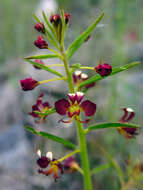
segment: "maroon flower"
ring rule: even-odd
[[[68,94],[68,96],[69,100],[63,99],[59,100],[56,102],[55,103],[55,108],[57,113],[61,115],[66,115],[67,113],[69,118],[70,118],[68,121],[64,121],[62,118],[59,122],[61,121],[65,123],[67,123],[71,122],[74,118],[79,121],[83,123],[88,123],[89,121],[89,119],[85,119],[85,121],[80,121],[79,118],[80,112],[83,111],[87,117],[92,116],[95,114],[96,110],[96,104],[95,104],[88,100],[81,102],[84,96],[85,95],[81,92],[77,92],[74,94]]]
[[[37,23],[34,27],[37,31],[42,33],[45,34],[45,27],[43,23],[39,22],[40,23]]]
[[[42,156],[41,154],[41,150],[38,150],[37,153],[39,157],[37,160],[37,164],[38,164],[40,168],[44,168],[48,167],[48,166],[50,162],[50,160],[48,156],[46,155],[47,156]],[[48,153],[47,152],[47,154],[48,154]]]
[[[42,60],[36,59],[34,61],[39,64],[44,65],[44,62]],[[33,64],[34,68],[41,70],[41,68],[37,66],[34,65]]]
[[[32,112],[28,113],[35,118],[41,119],[40,120],[35,122],[37,123],[41,123],[39,122],[45,121],[45,120],[47,116],[48,115],[43,115],[35,113],[35,111],[37,111],[41,113],[44,113],[51,108],[51,107],[48,102],[42,102],[42,98],[44,95],[42,92],[39,97],[38,96],[36,104],[32,106]]]
[[[98,65],[95,67],[95,71],[101,76],[103,77],[106,76],[110,75],[112,71],[112,66],[107,63],[102,64],[102,60],[100,60]]]
[[[64,162],[64,168],[68,174],[69,173],[76,171],[77,169],[78,171],[79,166],[75,159],[71,156],[72,157],[67,158]]]
[[[65,18],[65,22],[67,25],[70,19],[70,14],[68,13],[66,13],[64,14]]]
[[[136,134],[137,136],[137,128],[132,128],[124,127],[120,127],[119,126],[118,131],[127,138],[131,138],[135,137]],[[135,113],[131,108],[125,108],[121,109],[124,111],[124,114],[120,120],[121,123],[126,123],[128,122],[134,117]]]
[[[34,80],[36,79],[29,78],[27,78],[23,80],[20,80],[20,84],[22,88],[23,91],[27,91],[32,90],[38,85],[38,81]]]
[[[51,174],[53,174],[53,178],[55,179],[55,183],[59,177],[58,173],[60,172],[60,174],[63,174],[63,166],[59,161],[54,158],[53,159],[53,155],[52,152],[47,152],[46,157],[45,155],[43,160],[43,156],[41,156],[41,152],[39,149],[38,152],[37,152],[40,157],[37,161],[37,163],[40,168],[38,171],[39,173],[47,176]],[[45,170],[42,170],[46,168],[47,168],[50,163],[50,168]]]
[[[61,18],[59,14],[55,14],[55,15],[50,16],[50,22],[54,24],[56,25],[54,26],[59,26],[57,25],[61,22]]]
[[[46,41],[44,40],[42,36],[38,36],[37,38],[38,39],[34,41],[34,45],[40,49],[48,49],[48,45]]]
[[[74,71],[76,72],[72,75],[73,79],[74,82],[77,87],[83,82],[88,79],[89,79],[88,75],[84,73],[83,73],[80,71]],[[88,88],[86,89],[94,87],[96,83],[94,82],[93,82],[89,84],[84,87],[84,88]]]

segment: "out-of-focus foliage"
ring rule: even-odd
[[[36,8],[38,0],[19,0],[21,1],[13,0],[1,0],[0,5],[0,21],[1,25],[0,30],[0,42],[1,40],[0,47],[0,63],[3,63],[10,58],[15,58],[13,57],[21,56],[25,53],[29,51],[30,51],[31,47],[32,47],[30,42],[31,40],[31,36],[33,35],[32,26],[31,24],[33,19],[32,16],[32,12],[35,11],[35,6]]]

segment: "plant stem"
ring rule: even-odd
[[[82,165],[84,181],[84,189],[87,190],[92,190],[92,185],[90,172],[88,156],[87,149],[85,133],[83,128],[82,123],[77,120],[75,121],[76,123],[78,136],[80,152],[81,161]],[[65,53],[64,48],[65,47],[61,46],[61,53],[63,57],[63,61],[67,77],[68,86],[69,86],[70,93],[74,93],[74,88],[72,76],[72,73],[69,67],[67,58]],[[80,120],[80,116],[78,119]]]
[[[57,160],[60,162],[61,162],[71,156],[75,154],[80,152],[80,149],[76,149],[76,150],[70,153],[63,157]]]
[[[38,82],[38,84],[45,84],[46,83],[55,81],[60,80],[66,80],[66,78],[64,77],[60,77],[62,78],[55,78],[41,81]]]
[[[90,171],[89,166],[88,155],[87,150],[86,139],[83,127],[81,123],[82,122],[80,122],[76,120],[76,122],[78,133],[79,142],[80,152],[81,159],[83,172],[84,182],[85,190],[92,190],[92,185]]]

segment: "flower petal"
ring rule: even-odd
[[[95,104],[92,102],[88,100],[86,100],[82,102],[80,106],[82,107],[84,112],[86,116],[91,116],[95,114],[96,110],[96,104]]]
[[[70,102],[69,104],[68,100],[64,99],[60,99],[62,100],[57,100],[59,101],[55,102],[55,108],[57,113],[61,115],[66,115],[66,113],[69,107],[70,107]]]

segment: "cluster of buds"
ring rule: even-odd
[[[94,115],[96,111],[96,104],[95,104],[89,100],[86,100],[82,102],[84,95],[82,92],[78,92],[71,94],[70,92],[68,95],[69,100],[64,99],[64,98],[59,100],[56,102],[55,103],[55,108],[57,113],[64,116],[67,114],[70,119],[66,121],[62,119],[58,122],[69,123],[74,119],[79,121],[83,123],[88,123],[89,121],[89,119],[88,118],[83,121],[79,120],[79,116],[81,112],[84,112],[85,115],[89,117]]]
[[[42,36],[38,36],[37,38],[38,39],[34,41],[34,45],[40,49],[48,49],[48,44],[44,39]]]
[[[37,165],[41,168],[37,171],[41,174],[48,176],[53,174],[53,177],[55,181],[56,182],[59,177],[64,173],[64,169],[66,172],[66,173],[70,173],[74,171],[78,170],[79,167],[78,164],[73,157],[69,157],[68,160],[67,158],[63,164],[58,160],[54,158],[53,157],[53,153],[51,152],[47,152],[46,155],[42,155],[41,152],[41,150],[38,150],[37,153],[39,157],[37,160]]]
[[[88,75],[79,70],[78,70],[76,71],[75,71],[73,75],[72,75],[74,83],[76,86],[77,87],[83,82],[87,80],[88,79],[89,79]],[[95,82],[89,84],[85,86],[83,87],[87,89],[94,87],[95,86]]]
[[[137,128],[122,127],[120,127],[119,126],[118,131],[127,138],[134,138],[135,136],[136,134],[137,136]],[[133,109],[129,108],[122,108],[123,112],[124,110],[124,115],[121,117],[120,122],[123,123],[127,123],[131,120],[132,120],[135,115],[135,113]]]
[[[56,15],[51,15],[50,18],[50,22],[54,24],[54,26],[58,27],[57,26],[61,23],[61,16],[58,14],[54,14]],[[70,14],[69,13],[65,13],[64,15],[65,19],[65,22],[67,25],[70,19]]]
[[[47,111],[51,108],[50,104],[47,102],[42,102],[42,97],[44,96],[43,92],[37,99],[37,100],[36,104],[32,106],[32,112],[29,113],[31,116],[37,119],[39,119],[39,120],[35,122],[37,123],[41,123],[39,122],[45,121],[45,120],[47,116],[45,115],[43,115],[35,113],[35,111],[37,111],[41,113],[45,113]]]

